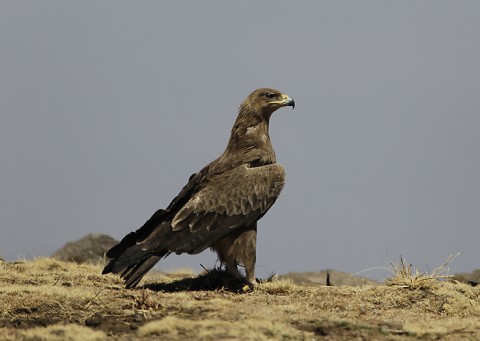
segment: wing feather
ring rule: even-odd
[[[153,251],[166,249],[170,252],[181,253],[199,253],[230,233],[232,229],[250,225],[260,219],[275,202],[284,186],[285,174],[282,165],[272,164],[253,168],[243,165],[234,169],[215,175],[206,180],[206,184],[191,197],[173,218],[170,223],[165,223],[139,244],[142,249]]]
[[[174,217],[172,221],[172,226],[173,230],[177,231],[188,227],[190,223],[194,222],[194,226],[200,224],[204,221],[195,217],[202,217],[209,213],[215,213],[217,217],[222,216],[230,217],[237,216],[244,216],[247,220],[247,216],[251,214],[258,216],[263,215],[278,197],[284,185],[285,179],[285,173],[283,167],[278,164],[273,164],[264,166],[251,168],[246,165],[241,166],[214,176],[210,178],[207,185],[193,195],[190,199]]]
[[[195,174],[167,210],[160,210],[140,229],[126,236],[120,244],[109,252],[109,256],[116,257],[105,272],[118,272],[122,268],[128,267],[128,271],[140,260],[156,254],[163,256],[170,253],[186,253],[195,254],[201,252],[229,234],[233,229],[243,226],[248,226],[254,223],[264,215],[277,199],[284,185],[285,179],[285,173],[283,167],[277,163],[253,168],[246,165],[242,165],[232,169],[212,174],[204,173],[200,178],[200,172]],[[138,273],[140,269],[131,272]],[[135,253],[135,257],[129,255]]]

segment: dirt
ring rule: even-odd
[[[0,340],[149,340],[153,339],[176,340],[435,340],[480,340],[480,288],[460,283],[440,280],[422,281],[422,285],[389,285],[337,286],[299,285],[287,280],[279,279],[257,285],[254,290],[228,277],[221,271],[212,271],[199,276],[188,274],[155,274],[147,276],[136,290],[126,290],[118,277],[111,275],[101,276],[101,266],[76,264],[45,258],[30,261],[10,263],[0,261]]]

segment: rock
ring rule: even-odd
[[[477,270],[472,271],[472,273],[459,273],[454,275],[451,279],[454,281],[463,283],[468,284],[474,286],[476,286],[480,284],[480,269],[475,269]]]
[[[109,249],[119,242],[107,235],[101,234],[89,234],[84,237],[76,241],[70,242],[52,254],[52,257],[59,260],[68,261],[79,263],[91,263],[95,264],[104,262],[104,255]]]
[[[344,285],[355,286],[359,286],[367,284],[378,284],[377,282],[371,279],[364,277],[356,276],[343,272],[328,269],[317,272],[292,272],[279,276],[282,278],[289,278],[296,284],[321,285],[327,285],[327,274],[329,278],[328,279],[329,285],[335,286]]]
[[[98,327],[102,322],[102,316],[98,313],[93,316],[85,320],[85,325],[88,327]]]
[[[480,269],[477,269],[473,271],[472,272],[470,275],[470,280],[476,282],[476,283],[480,283]]]

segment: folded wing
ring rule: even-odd
[[[232,169],[212,174],[202,171],[192,176],[189,182],[172,202],[166,210],[158,210],[140,229],[125,236],[119,244],[107,253],[108,257],[113,258],[105,268],[104,273],[112,272],[120,274],[126,281],[127,287],[135,286],[145,274],[162,258],[173,252],[179,254],[184,253],[195,254],[201,252],[226,236],[234,229],[252,224],[261,218],[275,202],[284,186],[285,174],[283,167],[277,163],[253,168],[246,165],[242,165]]]

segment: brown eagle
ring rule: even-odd
[[[275,202],[284,186],[285,174],[283,167],[276,163],[276,157],[269,135],[269,121],[273,112],[284,106],[295,106],[294,99],[274,89],[262,88],[252,92],[241,105],[226,149],[218,158],[190,177],[187,183],[166,209],[160,209],[138,230],[127,235],[115,246],[106,253],[110,261],[103,270],[103,274],[112,273],[120,274],[125,281],[127,288],[135,287],[146,273],[160,260],[172,253],[197,254],[210,247],[217,252],[219,259],[229,273],[251,285],[255,284],[255,275],[257,222],[270,208]],[[246,279],[242,277],[237,267],[240,263],[245,266]]]

